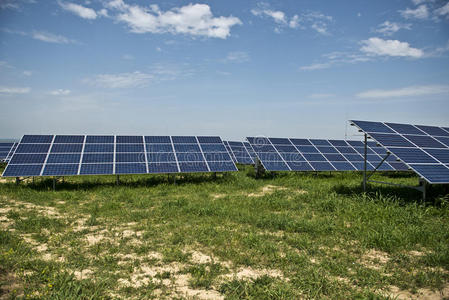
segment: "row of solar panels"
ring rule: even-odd
[[[237,171],[234,163],[253,164],[258,159],[267,171],[351,171],[364,169],[364,144],[359,141],[329,140],[288,138],[247,137],[247,142],[222,141],[220,137],[182,136],[143,136],[25,135],[14,151],[10,150],[6,156],[10,161],[2,176],[46,176],[94,174],[121,174]],[[443,127],[360,121],[350,121],[376,141],[367,143],[367,170],[376,168],[383,171],[412,169],[430,183],[449,183],[449,128]]]
[[[449,183],[449,127],[426,126],[420,125],[374,122],[353,120],[352,123],[394,155],[395,155],[410,168],[428,182],[433,184],[442,183]]]
[[[220,137],[212,136],[121,136],[45,135],[25,135],[17,147],[3,174],[6,177],[29,176],[57,176],[80,175],[127,174],[168,173],[215,172],[237,171],[236,167],[225,147]]]
[[[255,154],[266,170],[275,171],[357,171],[364,170],[364,154],[365,148],[363,142],[359,141],[332,140],[314,139],[281,138],[246,137]],[[387,156],[387,151],[373,142],[369,142],[367,146],[367,170],[373,170],[382,162],[383,158]],[[394,155],[390,155],[378,168],[378,170],[387,171],[401,171],[408,170],[407,166],[401,162]]]

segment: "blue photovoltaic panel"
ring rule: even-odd
[[[199,143],[204,144],[220,144],[222,142],[220,137],[214,136],[199,136],[198,139]]]
[[[113,153],[114,151],[114,144],[88,144],[86,143],[84,147],[84,153]]]
[[[287,165],[289,166],[292,171],[313,171],[313,169],[308,162],[304,161],[303,162],[293,161],[287,161]]]
[[[86,138],[86,143],[101,144],[114,144],[114,136],[96,136],[88,135]]]
[[[18,145],[16,151],[11,154],[11,160],[2,176],[58,176],[81,175],[127,174],[194,172],[224,172],[237,170],[231,157],[224,146],[220,137],[214,136],[148,136],[64,135],[26,135]],[[0,154],[2,149],[0,143]]]
[[[369,135],[384,146],[388,146],[407,147],[414,147],[414,145],[401,136],[396,134],[381,134],[373,133]]]
[[[116,143],[119,144],[143,144],[143,137],[141,136],[116,136]]]
[[[329,140],[317,139],[307,140],[309,139],[285,138],[253,138],[249,137],[247,139],[265,169],[272,171],[345,171],[363,170],[364,158],[358,152],[364,153],[364,144],[359,141]],[[375,165],[380,170],[390,171],[399,169],[404,170],[403,165],[399,165],[393,166],[387,161],[382,162],[383,158],[387,156],[387,151],[374,142],[367,143],[367,169],[373,170]],[[251,141],[257,143],[252,145]],[[375,153],[379,152],[380,156]],[[289,145],[286,141],[290,141]]]
[[[381,122],[360,121],[359,121],[351,121],[354,123],[362,130],[366,132],[375,133],[390,133],[394,134],[395,132],[390,128]]]
[[[449,132],[442,127],[392,123],[371,122],[369,123],[383,124],[377,127],[387,126],[392,131],[387,134],[379,134],[376,128],[366,126],[366,122],[360,121],[350,121],[392,153],[392,159],[387,159],[388,163],[394,168],[398,170],[402,170],[409,167],[430,183],[449,183],[449,169],[448,165],[449,157]],[[401,162],[394,162],[395,157],[400,158]]]
[[[309,140],[305,139],[299,139],[293,138],[295,139],[290,139],[291,141],[294,145],[305,146],[312,146],[312,144]]]
[[[112,153],[84,153],[82,161],[82,163],[113,163],[114,159],[114,154]]]
[[[170,136],[145,136],[145,142],[149,144],[171,144],[171,141]]]
[[[226,148],[221,144],[201,144],[201,148],[203,152],[227,152]]]
[[[426,135],[426,133],[425,133],[416,127],[412,125],[406,124],[388,123],[384,123],[387,125],[391,128],[397,132],[401,134],[423,135]]]
[[[446,146],[439,142],[435,139],[429,136],[415,135],[404,135],[405,139],[406,138],[414,144],[419,147],[436,148],[447,148]]]
[[[244,143],[245,142],[230,141],[226,141],[224,145],[228,145],[229,149],[229,153],[230,153],[232,158],[236,163],[243,164],[254,164],[254,161],[247,147]]]
[[[53,144],[53,145],[50,151],[52,153],[81,153],[83,146],[83,144]]]
[[[197,143],[196,137],[192,136],[172,136],[172,139],[173,143]]]
[[[33,144],[40,143],[51,143],[53,139],[53,135],[25,135],[22,139],[20,143],[22,144],[25,143],[29,143]]]
[[[410,167],[423,177],[427,179],[429,182],[434,183],[448,183],[449,173],[449,168],[443,165],[439,164],[410,164]]]
[[[43,174],[41,175],[46,176],[62,176],[67,175],[65,176],[73,175],[77,175],[78,171],[79,164],[49,164],[47,163],[44,168]]]
[[[15,151],[17,146],[17,143],[11,142],[6,142],[4,143],[0,143],[0,161],[9,161],[12,155]]]
[[[198,144],[174,144],[175,151],[178,152],[199,152],[201,151]]]
[[[80,135],[57,135],[54,140],[53,143],[83,143],[84,141],[84,136]]]
[[[34,176],[39,176],[43,166],[43,164],[8,164],[2,176],[9,177]]]
[[[145,163],[145,155],[142,151],[142,153],[116,153],[116,161],[117,163],[132,162],[140,162]]]
[[[16,153],[47,153],[49,149],[51,144],[19,144],[15,152]]]
[[[176,158],[174,153],[172,152],[155,152],[151,153],[148,153],[147,155],[149,163],[150,162],[155,162],[159,163],[166,162],[176,162]]]
[[[206,163],[204,162],[179,162],[180,172],[185,173],[204,172],[208,172],[208,168]]]
[[[144,145],[142,144],[116,144],[116,152],[124,152],[128,153],[133,152],[140,152],[140,153],[144,152]]]
[[[204,153],[204,158],[205,156],[206,161],[223,162],[228,162],[232,161],[231,157],[230,157],[229,153],[225,152],[219,152],[215,153]]]
[[[330,146],[332,145],[328,142],[330,141],[319,139],[310,139],[310,141],[313,145],[318,146]]]
[[[38,164],[42,164],[46,161],[47,154],[18,154],[14,155],[10,162],[10,164],[29,164],[33,163]]]
[[[443,129],[439,127],[434,126],[430,126],[416,125],[416,127],[417,127],[431,136],[444,136],[449,137],[449,133]]]
[[[146,148],[147,152],[173,152],[173,149],[172,144],[147,144]]]
[[[81,154],[52,154],[48,155],[47,163],[78,163],[80,162]],[[42,163],[44,162],[43,160]]]

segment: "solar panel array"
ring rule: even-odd
[[[106,135],[102,136],[84,135],[24,135],[3,174],[6,177],[31,176],[57,176],[80,175],[126,174],[171,173],[215,172],[238,171],[220,137],[212,136],[120,136]]]
[[[438,183],[449,183],[449,127],[444,127],[389,123],[361,121],[351,121],[351,122],[392,153],[398,157],[412,169],[421,176],[428,182],[433,184]]]
[[[4,142],[0,143],[0,161],[8,161],[14,152],[16,148],[18,143],[10,142]]]
[[[247,137],[248,141],[265,169],[271,171],[359,171],[364,169],[364,143],[360,141],[330,140],[318,139],[280,138],[252,137]],[[387,154],[386,150],[375,143],[369,143],[367,146],[367,170],[374,170]],[[378,169],[383,171],[408,170],[407,166],[398,160],[394,155],[390,155],[382,164]]]
[[[230,154],[234,162],[241,164],[254,164],[255,154],[250,145],[248,142],[230,141],[224,141],[224,143]]]

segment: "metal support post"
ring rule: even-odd
[[[364,137],[364,165],[363,182],[363,188],[364,192],[366,192],[367,178],[367,135],[365,132]]]
[[[53,177],[53,191],[55,191],[56,187],[56,179],[57,178]]]
[[[116,185],[119,185],[120,184],[120,180],[119,175],[116,175]]]
[[[20,183],[20,177],[16,177],[16,185],[19,185]]]

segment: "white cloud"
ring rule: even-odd
[[[449,18],[449,2],[447,3],[443,6],[440,8],[435,10],[435,13],[439,16],[446,16],[446,14]]]
[[[323,13],[314,11],[306,13],[300,14],[301,15],[296,14],[289,18],[284,12],[277,10],[271,10],[269,4],[263,2],[259,3],[257,8],[251,10],[252,14],[259,17],[268,17],[273,19],[276,24],[274,31],[278,33],[282,32],[282,28],[287,27],[294,29],[298,28],[303,29],[310,28],[321,34],[325,35],[329,35],[328,29],[329,23],[333,21],[333,17],[325,15]]]
[[[290,20],[289,23],[289,27],[292,28],[298,28],[300,24],[299,23],[299,17],[298,15],[294,15]]]
[[[31,89],[28,87],[10,87],[0,86],[0,94],[25,94],[29,93]]]
[[[65,96],[70,94],[71,92],[70,90],[66,89],[58,89],[56,90],[50,91],[49,94],[55,96]]]
[[[235,51],[233,52],[229,52],[225,60],[227,62],[241,63],[249,61],[249,56],[247,52],[239,51]]]
[[[324,69],[329,68],[333,65],[330,63],[315,63],[317,64],[313,64],[306,66],[304,66],[300,67],[300,70],[306,71],[310,71]]]
[[[424,4],[419,6],[415,9],[406,8],[405,10],[401,10],[399,11],[404,18],[409,19],[427,19],[429,16],[429,12],[427,6]]]
[[[386,36],[390,36],[398,31],[402,29],[410,30],[411,28],[411,24],[406,24],[394,22],[386,21],[385,22],[379,25],[375,32],[380,33]]]
[[[85,7],[81,5],[73,3],[68,2],[64,2],[58,1],[58,4],[65,10],[71,12],[76,15],[82,18],[87,19],[96,19],[97,17],[97,13],[93,9]]]
[[[242,22],[237,17],[214,17],[208,4],[189,4],[183,7],[175,8],[165,12],[161,11],[158,5],[151,5],[147,7],[126,4],[123,0],[115,0],[108,3],[107,7],[116,11],[116,15],[112,17],[118,21],[125,23],[129,27],[131,32],[138,33],[161,33],[184,34],[194,36],[199,36],[225,39],[230,36],[231,27],[242,24]]]
[[[311,28],[318,32],[318,33],[326,35],[329,34],[328,29],[328,27],[329,23],[333,21],[333,20],[332,16],[325,15],[319,12],[309,12],[311,13],[304,14],[302,15],[302,19],[311,24]]]
[[[442,94],[449,94],[449,85],[423,85],[421,86],[412,86],[398,89],[386,90],[370,90],[356,94],[357,98],[388,98],[405,97],[422,96]]]
[[[27,76],[31,76],[32,75],[32,71],[26,70],[24,72],[23,70],[23,75]]]
[[[56,35],[48,32],[42,31],[36,31],[32,33],[32,38],[38,40],[50,43],[68,44],[71,43],[77,43],[77,41],[73,40],[61,35]]]
[[[86,79],[85,81],[94,85],[106,88],[122,88],[143,87],[147,85],[155,77],[151,74],[143,73],[139,71],[137,71],[130,73],[108,74],[101,74],[97,75],[92,79]]]
[[[371,38],[361,42],[363,46],[362,46],[360,50],[368,55],[383,56],[409,57],[418,58],[423,57],[424,53],[421,49],[413,48],[406,42],[401,42],[397,40],[386,40],[378,38]]]
[[[108,17],[109,17],[108,12],[107,10],[103,8],[104,9],[99,10],[98,13],[99,16]]]
[[[251,12],[253,15],[258,16],[267,16],[272,18],[276,23],[283,24],[287,24],[287,20],[284,12],[280,11],[274,11],[270,9],[266,8],[266,5],[258,5],[265,7],[264,9],[262,8],[252,9]]]

